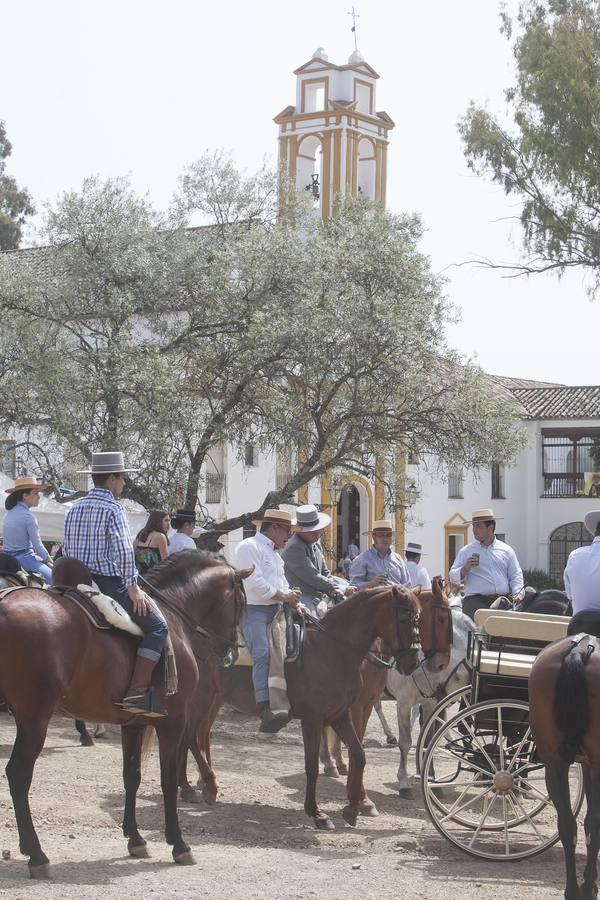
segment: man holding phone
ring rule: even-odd
[[[359,589],[383,586],[389,584],[398,584],[410,587],[411,583],[410,576],[404,559],[392,549],[393,539],[393,526],[391,520],[376,520],[373,525],[372,532],[373,546],[356,557],[351,563],[349,572],[351,585]]]
[[[472,618],[478,608],[489,608],[499,596],[510,596],[514,600],[519,599],[523,591],[524,584],[522,571],[514,550],[507,544],[497,539],[495,535],[496,519],[492,509],[476,510],[472,515],[472,524],[475,540],[460,550],[450,571],[450,581],[465,584],[465,596],[463,602],[463,611]]]

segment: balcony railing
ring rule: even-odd
[[[544,474],[543,479],[543,490],[542,497],[547,498],[563,498],[584,497],[584,474],[562,474],[556,475]]]
[[[216,504],[220,503],[225,484],[225,476],[217,473],[206,473],[206,504]]]

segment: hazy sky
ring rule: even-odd
[[[66,189],[77,189],[86,175],[130,175],[137,190],[147,192],[158,207],[167,206],[182,168],[207,150],[229,148],[238,164],[252,171],[266,155],[275,161],[277,130],[272,118],[296,98],[294,69],[308,60],[317,46],[324,46],[332,62],[343,64],[354,48],[346,0],[226,0],[210,4],[201,0],[103,0],[102,4],[81,0],[24,0],[19,4],[0,0],[0,19],[3,38],[0,59],[0,113],[14,147],[8,170],[30,191],[39,207]],[[423,248],[431,255],[434,269],[449,276],[448,293],[463,319],[449,330],[449,341],[492,373],[578,384],[599,383],[593,364],[600,321],[600,301],[589,303],[581,276],[506,279],[497,272],[455,265],[478,256],[505,262],[520,254],[520,228],[509,220],[520,210],[500,189],[470,174],[465,164],[456,126],[470,99],[486,102],[494,111],[505,112],[502,90],[511,83],[511,57],[506,40],[499,34],[498,0],[372,0],[360,6],[359,49],[379,74],[376,108],[386,111],[396,123],[389,150],[388,205],[394,211],[419,211],[428,229]]]

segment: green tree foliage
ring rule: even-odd
[[[194,506],[208,460],[224,443],[241,453],[246,440],[269,452],[286,451],[293,462],[286,483],[264,497],[259,510],[239,507],[232,519],[214,524],[216,533],[240,527],[268,505],[290,500],[299,487],[331,470],[373,475],[375,450],[390,448],[389,483],[393,481],[393,455],[398,444],[437,454],[440,459],[470,468],[509,458],[519,448],[512,409],[490,387],[482,373],[445,346],[444,327],[453,314],[443,294],[443,284],[418,248],[423,229],[417,217],[393,215],[363,200],[343,204],[339,217],[324,223],[293,194],[285,220],[276,218],[277,179],[264,171],[254,179],[244,178],[220,155],[195,164],[184,177],[171,220],[162,219],[123,181],[86,180],[82,192],[67,194],[46,217],[46,247],[0,256],[0,309],[6,327],[0,337],[0,418],[21,428],[35,428],[36,454],[45,443],[57,475],[89,459],[92,450],[122,448],[139,471],[129,486],[130,495],[150,506],[184,501]],[[188,228],[186,219],[199,211],[211,221],[203,228]]]
[[[19,189],[14,178],[6,174],[6,160],[11,154],[12,146],[7,136],[4,123],[0,120],[0,251],[18,248],[22,234],[22,229],[26,216],[33,214],[34,210],[27,190]]]
[[[472,103],[460,126],[467,160],[471,168],[480,174],[489,176],[503,187],[507,194],[514,194],[524,200],[521,216],[524,245],[529,257],[517,270],[526,273],[556,269],[560,274],[573,265],[590,271],[594,290],[599,286],[600,264],[600,4],[591,0],[523,0],[514,19],[504,13],[503,26],[506,35],[512,41],[516,66],[516,84],[505,94],[512,123],[506,126],[486,109]]]

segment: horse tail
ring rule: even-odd
[[[590,727],[591,715],[588,686],[584,659],[578,647],[570,647],[564,657],[558,673],[555,689],[554,709],[556,726],[562,734],[562,739],[559,745],[559,753],[563,760],[569,764],[573,763],[577,754],[582,753],[582,739]]]
[[[143,761],[149,756],[153,749],[156,736],[156,732],[153,726],[145,726],[142,741],[141,757]]]

